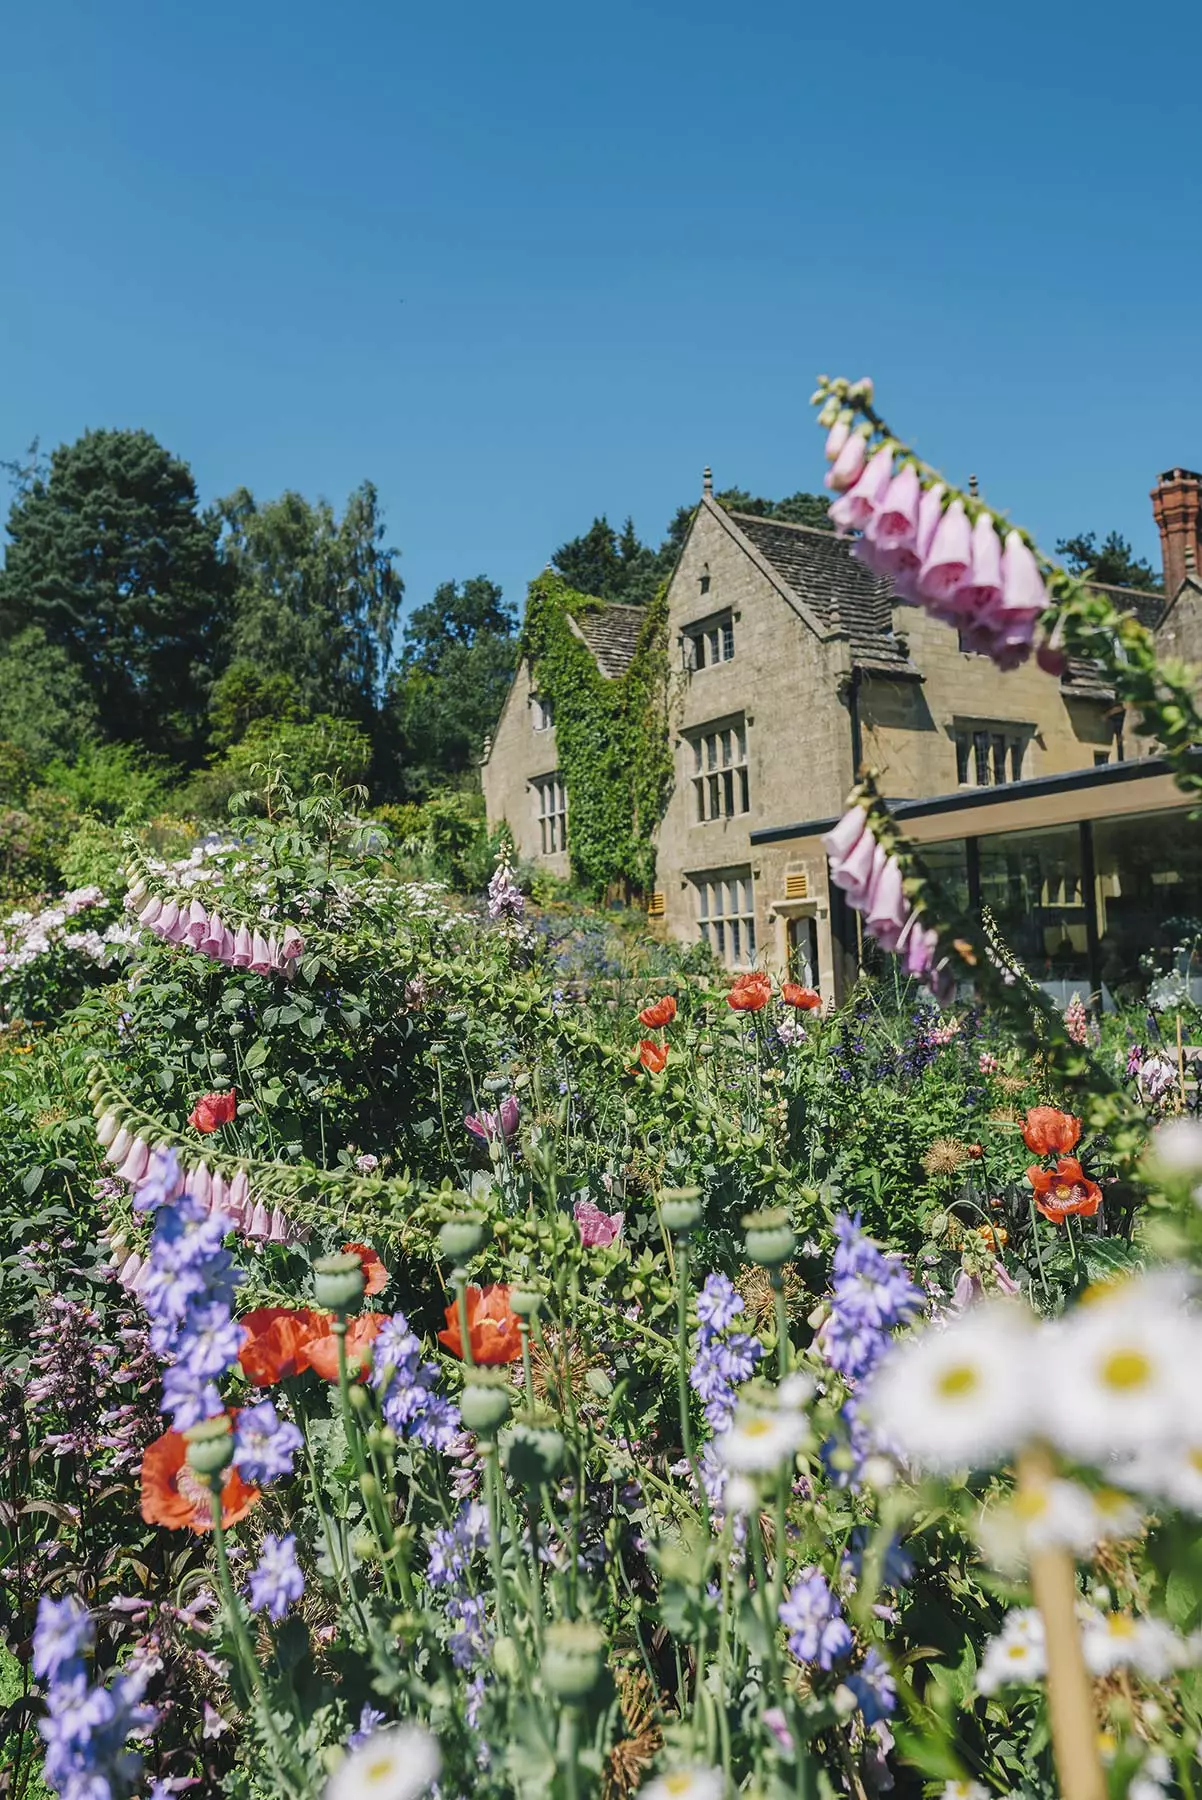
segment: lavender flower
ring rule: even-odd
[[[233,1462],[247,1480],[262,1485],[292,1475],[294,1456],[303,1444],[302,1433],[296,1425],[280,1418],[273,1402],[268,1399],[239,1413],[234,1429],[235,1447]]]
[[[423,1361],[420,1340],[410,1329],[404,1314],[396,1313],[382,1326],[373,1347],[372,1382],[377,1389],[384,1420],[400,1436],[407,1436],[429,1448],[446,1451],[452,1447],[461,1428],[458,1407],[435,1391],[440,1372],[436,1363]]]
[[[854,1645],[851,1630],[843,1616],[840,1604],[831,1591],[820,1569],[813,1566],[803,1569],[779,1609],[780,1620],[789,1629],[788,1648],[797,1661],[817,1664],[820,1669],[828,1672],[835,1662],[849,1654]]]
[[[465,1506],[452,1526],[438,1529],[431,1535],[426,1578],[433,1589],[448,1589],[444,1605],[451,1629],[448,1642],[453,1662],[460,1669],[468,1669],[488,1651],[486,1606],[482,1596],[473,1594],[466,1588],[473,1556],[488,1542],[488,1516],[483,1506],[473,1503]]]
[[[296,1538],[290,1533],[280,1536],[269,1534],[264,1538],[259,1563],[249,1576],[249,1605],[253,1611],[266,1611],[273,1620],[282,1620],[291,1604],[300,1600],[304,1592],[304,1579],[295,1557]]]
[[[912,1282],[900,1256],[883,1252],[861,1228],[860,1218],[842,1214],[835,1221],[837,1244],[832,1267],[831,1312],[818,1333],[818,1345],[827,1362],[850,1383],[862,1381],[889,1347],[891,1330],[915,1317],[923,1305],[922,1293]]]
[[[724,1329],[730,1325],[736,1316],[744,1311],[744,1301],[728,1277],[718,1273],[711,1273],[706,1279],[697,1301],[697,1315],[702,1328],[712,1332]]]
[[[346,1748],[349,1753],[360,1748],[372,1735],[377,1727],[384,1722],[386,1715],[365,1702],[361,1710],[358,1726],[347,1737]]]
[[[751,1377],[764,1352],[761,1344],[748,1333],[734,1332],[721,1336],[744,1309],[744,1302],[727,1276],[710,1273],[697,1300],[699,1327],[689,1380],[702,1402],[706,1418],[715,1435],[728,1429],[734,1417],[736,1387]]]
[[[897,1699],[896,1685],[883,1659],[875,1648],[868,1648],[861,1670],[845,1677],[845,1683],[855,1696],[865,1724],[871,1726],[888,1717],[896,1709]]]
[[[46,1685],[46,1716],[38,1726],[46,1747],[43,1770],[46,1782],[66,1800],[120,1800],[130,1792],[140,1773],[142,1757],[126,1748],[131,1736],[146,1736],[155,1724],[155,1711],[140,1702],[149,1670],[117,1676],[109,1686],[90,1686],[82,1655],[92,1642],[91,1620],[79,1602],[70,1598],[57,1603],[43,1596],[35,1625],[33,1656],[34,1668]]]
[[[33,1673],[39,1681],[49,1685],[73,1677],[82,1671],[82,1657],[94,1642],[94,1627],[89,1612],[76,1597],[68,1595],[59,1602],[44,1594],[39,1601],[33,1641]]]

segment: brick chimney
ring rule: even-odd
[[[1170,598],[1175,594],[1186,574],[1198,575],[1202,568],[1202,475],[1179,467],[1162,473],[1151,495],[1154,515],[1161,537],[1165,593]]]

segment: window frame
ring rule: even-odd
[[[691,728],[681,734],[692,759],[688,777],[693,790],[692,825],[705,825],[747,816],[751,812],[750,799],[748,732],[745,714],[738,713]]]
[[[722,964],[732,970],[752,968],[755,964],[757,948],[755,877],[749,864],[740,864],[732,867],[700,871],[686,877],[693,894],[693,916],[699,939],[708,945]],[[730,908],[733,888],[736,905]]]
[[[545,775],[530,778],[530,786],[535,802],[534,817],[539,829],[542,856],[564,854],[568,849],[568,795],[560,770],[554,770]]]
[[[981,719],[960,717],[952,720],[947,729],[956,761],[956,784],[958,788],[982,789],[1009,786],[1026,779],[1025,765],[1028,747],[1035,735],[1036,726],[1025,721]]]
[[[554,715],[552,702],[541,694],[532,693],[530,697],[533,730],[539,733],[554,729]]]
[[[735,619],[733,610],[728,607],[695,620],[682,627],[681,634],[686,669],[692,673],[724,665],[734,660],[736,652]]]

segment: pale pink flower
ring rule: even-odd
[[[825,479],[825,485],[833,491],[842,493],[858,480],[865,466],[867,450],[866,440],[862,434],[857,432],[847,438]]]
[[[863,530],[873,517],[884,495],[892,476],[893,452],[889,446],[884,446],[871,457],[857,483],[830,507],[830,517],[839,532],[844,534],[851,530]]]
[[[955,499],[949,506],[937,525],[929,551],[918,578],[918,591],[926,603],[936,612],[945,609],[968,577],[971,568],[972,550],[971,530],[961,500]]]
[[[574,1217],[579,1229],[582,1244],[586,1247],[610,1247],[621,1234],[624,1222],[624,1213],[606,1214],[590,1200],[576,1202],[574,1209]]]

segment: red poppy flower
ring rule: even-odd
[[[189,1528],[200,1533],[212,1529],[211,1490],[187,1465],[184,1435],[170,1428],[144,1448],[141,1466],[141,1513],[145,1523],[162,1525],[170,1529]],[[247,1484],[232,1465],[226,1470],[221,1492],[223,1527],[227,1527],[241,1519],[260,1498],[260,1489]]]
[[[652,1039],[644,1039],[640,1041],[637,1061],[633,1066],[637,1068],[639,1064],[653,1074],[662,1072],[668,1060],[669,1050],[667,1044],[661,1044]]]
[[[482,1287],[470,1283],[466,1288],[469,1342],[473,1362],[478,1365],[504,1364],[515,1360],[522,1354],[518,1319],[509,1306],[509,1287],[504,1284],[492,1284]],[[455,1355],[462,1358],[463,1348],[457,1304],[453,1303],[445,1309],[446,1328],[438,1333],[439,1340]]]
[[[1036,1107],[1028,1111],[1022,1130],[1022,1136],[1027,1148],[1036,1155],[1045,1156],[1053,1154],[1062,1155],[1072,1150],[1078,1142],[1081,1134],[1081,1120],[1052,1107]]]
[[[1100,1186],[1085,1176],[1076,1158],[1061,1157],[1054,1172],[1035,1165],[1027,1169],[1026,1177],[1034,1191],[1036,1208],[1048,1219],[1057,1222],[1069,1215],[1093,1216],[1100,1208],[1102,1197]]]
[[[388,1284],[389,1272],[379,1256],[371,1246],[358,1243],[348,1243],[343,1245],[343,1254],[356,1254],[359,1258],[365,1281],[364,1294],[369,1297],[379,1293]]]
[[[770,1000],[772,991],[771,981],[767,974],[761,971],[751,971],[737,977],[727,996],[727,1003],[732,1009],[740,1011],[761,1010]]]
[[[663,996],[642,1009],[638,1015],[639,1022],[645,1027],[655,1029],[665,1027],[675,1019],[677,1011],[677,1002],[673,996]]]
[[[236,1090],[232,1088],[226,1092],[213,1092],[200,1096],[188,1118],[188,1123],[202,1133],[211,1133],[235,1118],[237,1101]]]
[[[314,1316],[314,1329],[303,1345],[304,1366],[310,1367],[325,1380],[336,1383],[339,1379],[337,1341],[332,1328],[334,1315],[317,1312]],[[363,1377],[370,1368],[373,1342],[388,1315],[374,1312],[348,1319],[345,1343],[348,1373],[353,1380]]]
[[[803,1010],[820,1010],[823,1004],[822,997],[818,991],[787,980],[781,987],[781,998],[787,1005]]]
[[[322,1315],[307,1309],[265,1307],[248,1313],[237,1321],[248,1334],[238,1355],[243,1372],[255,1386],[272,1386],[282,1378],[299,1374],[309,1366],[304,1348],[321,1325]]]

